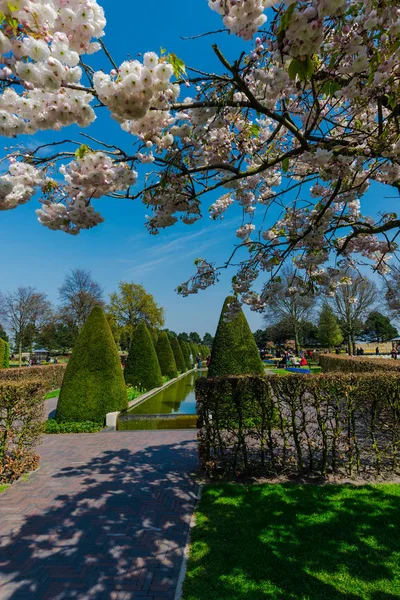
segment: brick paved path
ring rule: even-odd
[[[98,600],[173,600],[190,520],[198,490],[191,472],[196,466],[196,433],[191,431],[139,431],[45,436],[40,451],[42,457],[41,468],[24,482],[19,482],[0,496],[0,599],[35,600],[91,599]]]

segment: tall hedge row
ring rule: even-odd
[[[179,373],[183,373],[187,370],[185,360],[182,351],[181,347],[177,338],[172,336],[171,341],[171,347],[174,355],[177,368]]]
[[[233,376],[214,378],[199,378],[196,384],[197,412],[199,416],[199,453],[201,465],[211,476],[266,475],[325,476],[333,473],[342,476],[379,476],[387,473],[398,478],[400,471],[400,378],[398,374],[375,371],[371,373],[305,375]]]
[[[242,309],[233,317],[229,315],[229,305],[236,299],[232,296],[226,298],[221,313],[216,333],[213,344],[210,363],[208,371],[208,377],[215,377],[229,375],[252,374],[264,374],[264,366],[262,362],[252,333],[250,329]]]
[[[56,421],[88,421],[103,422],[105,417],[108,412],[120,411],[126,408],[128,404],[126,388],[117,348],[110,327],[103,311],[100,307],[95,307],[89,316],[81,331],[68,363],[61,389],[56,412]]]
[[[66,369],[65,365],[61,364],[57,364],[55,365],[50,365],[4,369],[0,371],[0,383],[13,382],[18,382],[27,381],[33,379],[38,379],[42,384],[46,392],[59,388],[61,386]]]
[[[343,372],[352,373],[377,371],[396,372],[400,372],[400,360],[362,357],[358,357],[344,356],[332,354],[319,354],[319,363],[324,372]]]
[[[151,336],[144,322],[140,322],[134,330],[132,341],[127,360],[124,374],[126,384],[146,390],[150,390],[162,386],[162,375],[158,358]]]
[[[163,331],[159,333],[159,334],[156,346],[156,351],[162,375],[170,378],[174,378],[178,376],[178,372],[174,356],[168,336],[167,332]]]

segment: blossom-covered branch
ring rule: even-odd
[[[236,232],[239,242],[229,259],[219,268],[199,258],[195,275],[178,289],[185,296],[216,283],[218,271],[238,261],[232,289],[256,311],[264,307],[286,259],[294,262],[298,292],[319,288],[332,294],[341,283],[343,270],[364,261],[381,273],[387,272],[390,255],[396,254],[399,218],[383,209],[377,219],[363,212],[363,198],[373,180],[400,190],[400,12],[394,0],[229,0],[209,0],[209,7],[221,15],[225,27],[249,45],[232,64],[216,44],[211,47],[220,61],[219,73],[207,73],[198,65],[187,67],[174,54],[147,52],[139,59],[127,60],[118,67],[103,42],[105,22],[103,11],[95,0],[16,0],[1,3],[0,51],[2,55],[0,109],[0,130],[7,138],[43,130],[58,130],[73,123],[85,129],[96,119],[96,111],[106,109],[126,133],[128,151],[88,135],[90,145],[72,139],[54,143],[52,149],[10,149],[8,172],[0,178],[0,209],[16,208],[39,192],[43,206],[37,212],[42,224],[74,235],[103,221],[93,202],[103,196],[141,199],[151,211],[146,225],[152,234],[179,221],[191,224],[202,218],[207,196],[213,198],[208,210],[211,220],[222,218],[231,205],[240,205],[244,220]],[[94,71],[82,57],[96,51],[105,53],[104,71]],[[268,273],[268,282],[259,292],[252,289],[261,272]],[[149,165],[144,188],[137,188],[137,171]]]

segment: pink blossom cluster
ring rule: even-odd
[[[223,23],[228,29],[248,42],[258,30],[263,26],[267,19],[264,13],[265,9],[276,2],[269,0],[209,0],[208,3],[211,9],[223,16]]]
[[[24,204],[30,200],[34,195],[36,186],[40,185],[42,180],[41,172],[33,166],[23,162],[12,161],[6,174],[0,177],[0,210],[6,210],[15,208],[19,205]]]
[[[176,99],[180,91],[179,85],[170,82],[173,75],[173,67],[163,58],[159,58],[155,52],[146,52],[143,58],[143,63],[137,60],[126,61],[119,67],[118,72],[114,70],[109,74],[98,71],[94,75],[93,80],[94,88],[98,97],[110,110],[114,118],[121,123],[128,121],[139,122],[133,128],[132,133],[140,133],[145,139],[147,131],[154,131],[155,125],[158,133],[165,125],[164,119],[159,115],[145,119],[150,109],[167,110],[170,102]]]

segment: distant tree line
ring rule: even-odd
[[[289,268],[284,271],[275,289],[275,293],[264,313],[265,328],[257,330],[254,334],[258,347],[263,350],[269,342],[281,347],[291,340],[298,352],[301,346],[335,348],[344,344],[351,355],[355,353],[357,341],[361,341],[378,344],[391,340],[399,334],[393,321],[400,320],[400,275],[394,274],[388,281],[387,289],[379,290],[374,282],[357,273],[351,273],[351,279],[348,273],[344,273],[333,297],[316,297],[310,294],[304,295],[297,290],[295,270]],[[379,310],[383,305],[385,313]]]
[[[20,364],[22,352],[30,352],[38,348],[44,348],[51,353],[66,354],[72,349],[85,322],[94,307],[99,306],[104,310],[115,340],[119,349],[128,351],[131,344],[134,330],[140,322],[144,322],[155,337],[157,331],[163,328],[165,321],[165,311],[156,301],[152,294],[148,293],[143,286],[132,282],[119,282],[118,290],[110,294],[107,302],[102,286],[92,278],[90,271],[77,268],[68,273],[58,291],[59,306],[53,306],[45,293],[38,292],[35,287],[20,287],[13,292],[0,293],[0,339],[10,340],[13,351],[18,354]],[[168,334],[188,342],[211,347],[213,338],[208,332],[202,338],[197,332],[177,333],[166,330]]]

